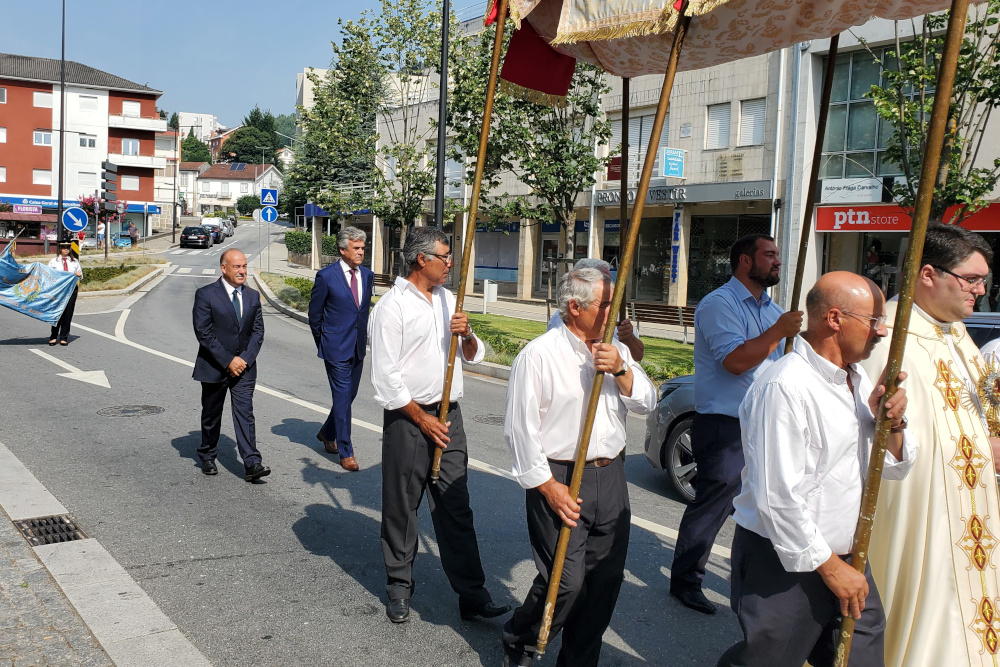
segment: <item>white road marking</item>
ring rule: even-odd
[[[216,271],[215,269],[203,269],[202,271],[202,275],[215,275]]]
[[[190,267],[185,267],[183,268],[179,268],[177,272],[179,274],[190,274],[192,270]]]
[[[200,250],[194,250],[189,253],[191,255],[198,255],[202,253],[204,251]]]
[[[110,389],[111,387],[103,370],[93,371],[83,371],[58,358],[36,349],[29,349],[29,351],[47,360],[70,372],[57,374],[61,376]]]
[[[174,255],[178,255],[187,253],[189,251],[186,249],[179,249],[172,251],[170,254]]]
[[[115,331],[115,336],[119,338],[125,338],[124,327],[125,323],[130,313],[130,309],[127,308],[122,311],[120,316],[116,324]]]

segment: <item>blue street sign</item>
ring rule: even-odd
[[[273,222],[277,219],[278,215],[277,210],[272,206],[265,206],[261,211],[260,216],[261,220],[268,223]]]
[[[661,177],[680,178],[684,178],[684,173],[685,151],[681,149],[667,148],[663,148],[661,156]]]
[[[265,206],[275,206],[278,202],[278,193],[277,189],[262,189],[260,197],[261,204]]]
[[[65,228],[71,232],[78,232],[84,230],[88,224],[88,217],[86,213],[82,208],[76,207],[64,209],[62,216],[62,223]]]

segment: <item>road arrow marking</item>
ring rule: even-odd
[[[29,351],[43,358],[48,360],[65,369],[70,372],[58,374],[59,376],[81,381],[110,389],[111,386],[103,370],[93,371],[83,371],[51,355],[36,349],[30,349]]]

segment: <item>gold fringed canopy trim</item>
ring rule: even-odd
[[[530,89],[500,78],[499,87],[502,92],[523,100],[550,107],[565,107],[567,102],[566,96],[547,94],[540,91]]]
[[[688,7],[686,12],[688,16],[698,16],[706,14],[727,3],[730,0],[688,0]]]
[[[587,41],[595,41],[631,38],[670,32],[675,28],[677,21],[677,13],[672,11],[665,11],[664,15],[652,20],[641,20],[628,23],[617,24],[571,32],[560,32],[550,43],[554,45],[563,44],[572,44]]]

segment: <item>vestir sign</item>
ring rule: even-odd
[[[909,232],[911,225],[910,213],[897,205],[852,205],[850,206],[817,206],[815,216],[815,228],[817,232]],[[994,232],[1000,231],[1000,206],[988,206],[963,221],[962,226],[970,230]],[[949,209],[944,219],[953,213],[954,209]]]

